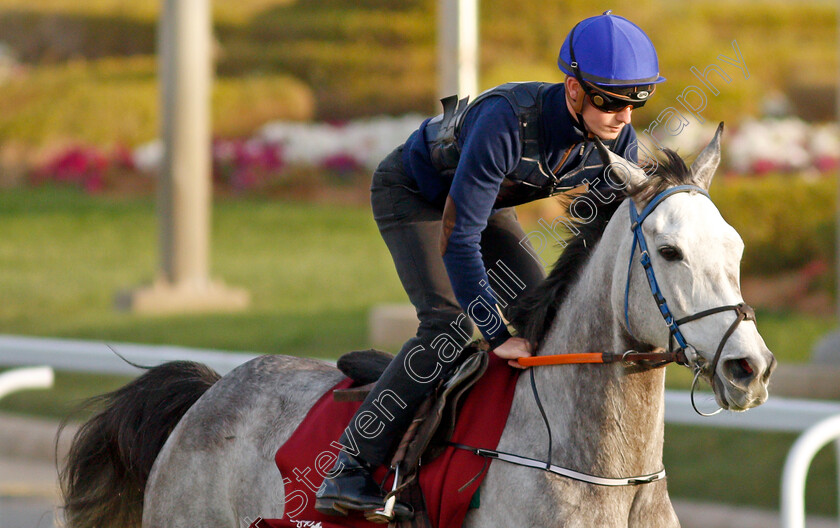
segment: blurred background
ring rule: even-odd
[[[395,351],[400,343],[370,336],[370,313],[378,306],[407,302],[369,211],[367,186],[372,168],[427,116],[438,113],[437,0],[213,0],[212,181],[211,276],[250,293],[249,307],[232,313],[143,314],[114,308],[118,292],[155,281],[159,258],[155,191],[162,155],[157,43],[162,0],[0,0],[0,334],[166,345],[329,358],[374,345]],[[836,117],[838,4],[825,1],[543,1],[482,0],[479,4],[479,89],[511,81],[563,81],[555,55],[575,22],[609,9],[638,23],[655,42],[666,81],[647,105],[633,114],[633,124],[640,133],[673,107],[687,119],[678,135],[668,135],[664,121],[650,129],[653,137],[688,157],[707,144],[717,123],[725,120],[724,162],[710,193],[724,216],[740,232],[746,246],[742,268],[744,299],[758,309],[759,329],[786,373],[773,395],[840,399],[840,382],[830,361],[814,365],[811,351],[835,326],[835,219],[840,140]],[[770,511],[778,508],[780,468],[796,435],[667,426],[666,459],[672,497]],[[1,416],[49,421],[64,418],[81,398],[121,386],[128,377],[58,372],[53,390],[19,393],[0,400]],[[826,448],[812,466],[807,495],[809,513],[837,515],[837,476],[834,458]],[[552,200],[519,208],[525,226],[536,230],[539,217],[552,219],[560,212]],[[707,103],[699,119],[678,103],[689,85],[704,89]],[[691,70],[704,71],[711,63],[720,66],[732,81],[710,75],[720,94],[714,95]],[[668,387],[684,389],[691,383],[687,373],[669,366]],[[735,41],[745,69],[719,58],[736,59]],[[16,493],[0,486],[0,513],[3,499]]]

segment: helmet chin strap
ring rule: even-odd
[[[581,87],[579,94],[579,101],[570,100],[577,120],[584,137],[584,141],[590,141],[593,135],[586,126],[582,113],[585,102],[586,96]]]
[[[577,23],[572,29],[569,36],[569,49],[571,62],[570,66],[579,85],[580,93],[579,91],[580,102],[573,104],[577,119],[583,133],[585,141],[590,141],[593,134],[587,129],[582,113],[585,102],[587,91],[575,56],[573,43],[574,37],[574,33],[577,27]]]

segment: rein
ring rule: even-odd
[[[651,292],[670,333],[669,344],[669,352],[682,355],[681,360],[677,362],[694,370],[694,378],[691,391],[691,402],[695,412],[703,416],[711,416],[723,411],[720,408],[712,413],[703,413],[696,406],[694,396],[698,380],[703,368],[695,348],[688,343],[681,330],[679,325],[697,320],[710,315],[732,310],[736,312],[736,318],[724,334],[713,357],[710,371],[712,380],[716,375],[716,371],[724,346],[739,324],[745,320],[755,321],[755,310],[745,303],[722,306],[698,312],[680,319],[675,319],[658,285],[642,227],[644,220],[668,197],[678,193],[689,192],[699,192],[711,200],[707,190],[694,185],[681,185],[664,190],[651,200],[641,213],[637,212],[635,204],[630,198],[630,209],[631,230],[634,236],[628,267],[624,304],[625,325],[629,333],[633,335],[629,319],[629,299],[630,277],[634,256],[638,245],[640,258]]]
[[[527,367],[538,366],[577,364],[606,364],[618,362],[637,362],[641,361],[652,362],[657,362],[652,368],[656,368],[672,362],[678,362],[685,357],[678,352],[667,352],[660,348],[653,352],[640,352],[629,350],[623,353],[612,353],[608,352],[596,353],[582,353],[534,356],[518,359],[519,364]]]
[[[517,359],[521,366],[537,366],[571,364],[610,363],[621,361],[646,361],[659,362],[653,367],[659,367],[672,362],[691,368],[695,372],[691,392],[691,402],[695,412],[703,416],[711,416],[719,413],[722,409],[709,413],[704,413],[697,408],[694,397],[699,378],[705,363],[692,345],[688,343],[679,326],[707,316],[733,310],[737,316],[724,334],[717,348],[711,364],[710,372],[713,380],[725,344],[742,321],[756,321],[755,313],[752,307],[743,302],[735,305],[727,305],[709,309],[676,320],[657,282],[648,247],[642,229],[643,222],[665,199],[677,193],[690,192],[698,192],[711,199],[706,189],[693,185],[681,185],[664,190],[654,197],[639,214],[634,203],[630,198],[630,209],[631,230],[634,236],[628,266],[624,303],[624,317],[626,330],[633,336],[629,318],[629,296],[631,272],[637,247],[640,255],[639,260],[645,271],[645,275],[651,292],[662,316],[669,329],[669,350],[657,349],[661,352],[644,352],[629,351],[619,354],[609,352],[536,356]]]
[[[721,412],[720,408],[712,413],[703,413],[696,406],[694,396],[698,379],[703,370],[702,358],[683,336],[680,325],[722,312],[735,311],[736,317],[722,337],[711,363],[711,375],[713,380],[725,344],[741,322],[747,320],[755,321],[755,310],[744,302],[734,305],[726,305],[701,311],[679,319],[675,319],[658,285],[642,227],[644,221],[658,205],[671,195],[686,192],[698,192],[710,198],[706,190],[693,185],[682,185],[667,189],[655,196],[641,212],[637,212],[635,203],[630,199],[631,230],[634,236],[628,267],[624,304],[625,326],[629,333],[633,335],[629,320],[629,295],[631,270],[637,246],[651,292],[662,316],[669,329],[669,351],[659,348],[651,352],[641,352],[630,350],[623,353],[583,353],[537,356],[517,359],[520,365],[530,367],[552,365],[583,364],[602,364],[645,361],[656,363],[651,368],[657,368],[672,362],[694,369],[694,375],[691,392],[691,403],[695,411],[702,416],[711,416]],[[533,368],[530,372],[530,380],[534,397],[548,432],[548,453],[547,462],[508,453],[451,443],[455,447],[470,451],[477,455],[538,469],[588,483],[605,486],[623,486],[645,484],[665,478],[665,470],[647,475],[623,478],[608,478],[595,476],[556,466],[551,463],[552,432],[537,389]]]

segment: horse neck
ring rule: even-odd
[[[554,463],[582,471],[605,476],[631,476],[658,471],[662,465],[662,449],[664,434],[664,369],[644,370],[629,370],[619,363],[610,365],[580,365],[539,367],[534,373],[542,402],[552,428],[553,442],[552,459]],[[621,242],[625,230],[629,232],[629,221],[619,221],[614,217],[558,312],[539,352],[543,354],[594,352],[619,352],[632,348],[620,327],[611,300],[615,266],[626,266],[626,262],[615,258],[629,251],[629,242]],[[524,406],[530,407],[531,426],[545,432],[542,418],[532,410],[535,406],[527,375],[522,377],[518,392]],[[622,206],[616,216],[626,214],[627,208]]]

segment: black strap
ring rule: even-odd
[[[545,464],[548,470],[551,466],[552,442],[552,433],[549,421],[545,412],[539,396],[536,384],[534,370],[536,369],[530,368],[530,381],[534,397],[547,429],[548,435],[548,452]]]
[[[745,303],[738,303],[740,304],[723,306],[702,311],[675,321],[677,325],[693,321],[709,315],[730,311],[735,311],[736,315],[736,319],[730,325],[722,337],[715,353],[711,366],[711,375],[714,376],[724,347],[729,338],[734,332],[742,321],[756,321],[755,312],[753,308]]]
[[[696,320],[706,316],[725,311],[737,310],[739,305],[728,305],[701,311],[689,316],[687,316],[676,321],[678,325]]]
[[[588,87],[585,85],[575,56],[573,42],[575,29],[576,29],[580,22],[572,28],[569,37],[570,66],[579,85],[584,94],[581,95],[584,99],[581,103],[580,107],[580,111],[576,111],[576,116],[583,133],[584,141],[590,141],[589,132],[584,121],[582,114],[585,98],[589,93]]]
[[[716,351],[712,365],[712,376],[714,376],[723,349],[728,339],[736,329],[741,322],[745,320],[750,320],[755,321],[755,314],[752,307],[744,303],[740,303],[734,308],[736,312],[737,316],[725,333]]]

